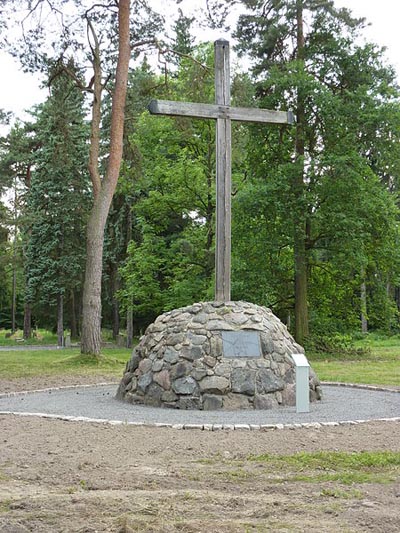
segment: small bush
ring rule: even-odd
[[[334,334],[330,335],[326,335],[322,336],[310,335],[304,343],[306,351],[316,354],[332,355],[341,357],[345,356],[368,356],[370,353],[370,349],[364,347],[358,348],[354,345],[352,336],[348,334]]]

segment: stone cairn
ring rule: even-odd
[[[284,405],[295,405],[295,367],[291,353],[304,353],[304,349],[294,341],[287,329],[269,309],[245,302],[202,302],[162,314],[147,329],[128,362],[117,392],[117,398],[130,403],[184,409],[214,410],[219,409],[269,409]],[[242,338],[256,340],[259,352],[256,356],[231,353],[226,343],[226,332],[242,332],[251,336]],[[311,402],[321,398],[320,382],[310,367],[309,389]],[[234,333],[240,339],[242,333]]]

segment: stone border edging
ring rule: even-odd
[[[106,424],[116,426],[120,425],[125,426],[167,428],[179,430],[194,430],[217,431],[221,430],[228,431],[236,430],[255,431],[261,431],[291,429],[320,429],[326,427],[330,427],[356,425],[371,422],[400,422],[400,417],[341,421],[279,424],[267,424],[263,425],[253,424],[177,424],[157,422],[130,422],[126,421],[80,417],[42,413],[0,411],[0,416],[10,415],[19,416],[25,416],[60,420],[65,421],[93,423]],[[104,383],[63,386],[17,392],[1,393],[0,398],[44,392],[81,388],[87,388],[99,386],[105,386],[117,384],[114,382],[102,382]],[[377,391],[400,393],[400,389],[392,389],[369,385],[335,382],[322,382],[321,385],[355,388]]]
[[[313,422],[309,423],[271,424],[260,425],[254,424],[179,424],[161,423],[155,422],[151,423],[143,422],[132,422],[116,420],[100,419],[85,417],[80,417],[42,413],[18,412],[0,411],[0,416],[11,415],[25,417],[34,417],[52,419],[64,421],[94,423],[116,426],[128,426],[152,428],[166,428],[178,430],[231,431],[235,430],[256,431],[281,430],[288,429],[292,430],[299,429],[320,429],[326,427],[357,425],[370,422],[396,422],[400,423],[400,417],[359,420],[352,420],[336,422]]]
[[[378,386],[363,384],[346,383],[340,382],[335,382],[325,381],[320,383],[323,385],[342,387],[353,388],[368,390],[386,392],[396,393],[400,393],[400,388],[398,389],[393,389],[386,387],[382,386]]]

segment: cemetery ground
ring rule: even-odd
[[[0,417],[0,531],[8,533],[32,531],[49,532],[239,532],[294,531],[396,532],[400,530],[400,424],[395,422],[372,422],[356,425],[315,428],[256,431],[207,431],[107,425],[5,415]],[[91,362],[79,356],[78,350],[0,351],[0,392],[23,390],[82,383],[118,382],[130,350],[107,348],[101,361]],[[310,362],[323,380],[366,383],[400,387],[400,339],[369,336],[356,344],[370,349],[366,352],[313,355]]]

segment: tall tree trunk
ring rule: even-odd
[[[31,307],[29,303],[25,303],[24,308],[24,319],[23,334],[23,338],[26,340],[30,339],[32,335],[31,326]]]
[[[81,353],[99,356],[101,347],[101,285],[104,237],[104,230],[114,192],[117,184],[122,157],[123,141],[124,113],[130,55],[130,33],[129,22],[130,4],[129,0],[119,0],[118,9],[119,37],[119,49],[114,91],[112,101],[112,107],[110,141],[110,152],[105,179],[100,183],[98,179],[98,170],[91,169],[91,174],[94,190],[94,203],[90,215],[87,228],[87,257],[83,296],[83,313],[82,322]],[[98,148],[99,131],[92,132],[96,137],[94,146]],[[95,95],[95,99],[101,97],[101,89],[99,94]],[[93,164],[92,157],[89,164]]]
[[[71,339],[75,339],[78,338],[78,329],[77,325],[76,308],[75,294],[74,290],[70,290],[70,323]]]
[[[17,232],[18,228],[17,193],[17,183],[15,178],[14,183],[14,229],[13,252],[13,263],[12,290],[11,313],[11,330],[13,334],[17,330],[16,320],[17,291]]]
[[[368,331],[367,310],[367,298],[366,283],[364,279],[361,284],[360,296],[361,302],[361,329],[362,333],[367,333]]]
[[[111,278],[112,304],[113,328],[113,339],[116,339],[119,334],[120,327],[120,323],[119,304],[116,294],[119,288],[119,278],[117,266],[115,263],[112,265]]]
[[[367,300],[366,277],[366,269],[362,265],[361,270],[361,282],[360,291],[361,323],[361,329],[362,333],[368,333],[367,305]]]
[[[59,347],[63,347],[64,345],[64,332],[63,309],[64,299],[62,294],[58,294],[57,297],[57,343]]]
[[[294,222],[294,250],[295,284],[295,339],[301,344],[309,333],[308,324],[307,277],[308,266],[306,244],[306,210],[304,204],[304,165],[305,143],[305,123],[306,119],[305,115],[304,92],[303,87],[298,87],[297,106],[296,141],[295,150],[296,148],[296,171],[293,182],[293,199],[295,204],[294,209],[295,213]],[[303,0],[297,0],[297,59],[304,69]]]
[[[14,242],[13,265],[12,288],[11,314],[11,332],[14,334],[17,328],[16,321],[16,300],[17,286],[16,265],[15,242]]]
[[[127,337],[127,348],[131,348],[133,344],[133,311],[132,309],[128,309],[127,314],[127,319],[126,317],[127,323],[126,327]]]
[[[126,344],[127,348],[131,348],[133,345],[133,309],[128,307],[126,318],[126,336],[127,334]],[[127,215],[127,225],[126,242],[127,248],[132,240],[132,207],[133,206],[129,205]]]
[[[397,285],[394,289],[394,297],[396,304],[398,310],[400,311],[400,287],[398,286]]]

